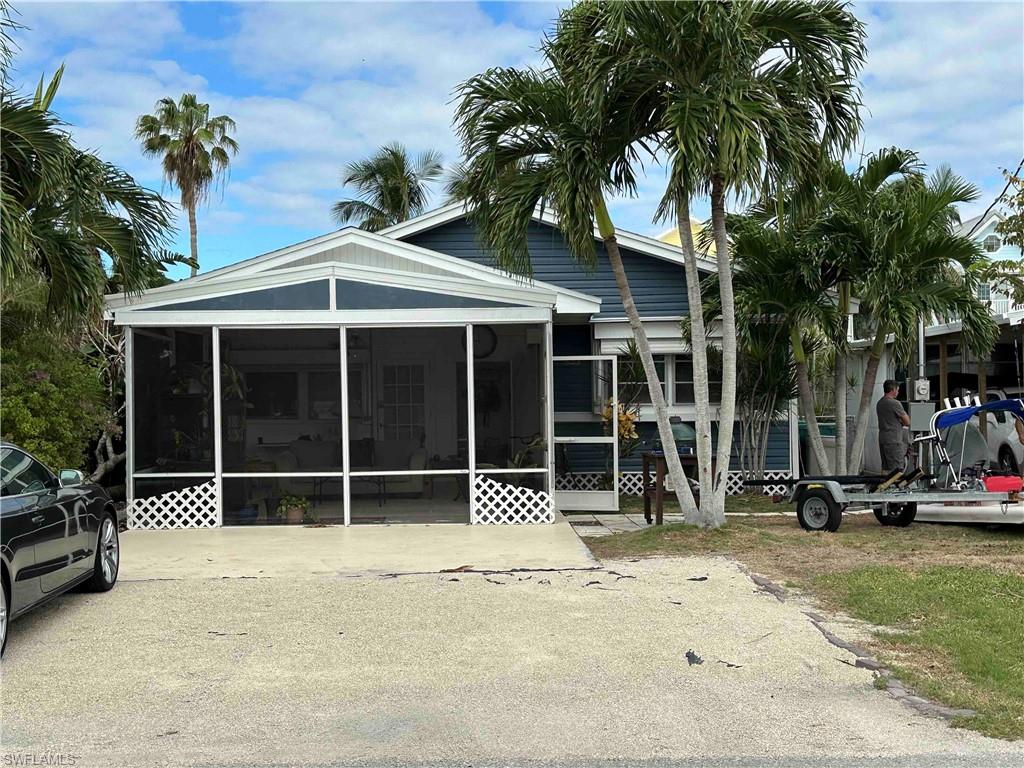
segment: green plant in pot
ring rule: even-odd
[[[297,496],[285,496],[280,501],[278,505],[278,514],[283,517],[286,524],[301,524],[304,520],[310,508],[310,502],[305,497]]]

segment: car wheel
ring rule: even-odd
[[[1008,447],[1004,446],[999,453],[998,462],[1000,471],[1007,472],[1014,474],[1019,474],[1018,464],[1012,450]]]
[[[839,528],[842,518],[842,510],[832,497],[827,491],[819,489],[814,489],[804,492],[797,505],[797,517],[802,529],[810,531],[821,531],[834,532]]]
[[[116,520],[114,514],[106,514],[101,521],[93,575],[86,585],[88,591],[102,592],[110,590],[116,582],[119,568],[119,539]]]
[[[6,646],[9,617],[6,579],[4,583],[0,584],[0,657],[4,653]]]
[[[917,502],[908,502],[903,504],[895,503],[890,503],[886,507],[874,508],[874,514],[879,523],[884,526],[888,526],[905,527],[910,525],[916,517],[917,507]]]

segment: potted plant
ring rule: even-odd
[[[309,510],[310,506],[308,499],[300,496],[285,496],[280,501],[278,507],[278,514],[283,517],[287,524],[301,524]]]

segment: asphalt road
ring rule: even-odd
[[[511,766],[760,766],[975,767],[1024,765],[1024,746],[991,740],[920,714],[873,687],[871,673],[850,665],[854,657],[826,642],[795,604],[778,602],[724,560],[692,559],[612,564],[611,570],[486,574],[356,575],[125,581],[106,595],[70,594],[12,625],[2,682],[4,766],[20,755],[72,756],[76,766],[179,766],[348,765]],[[687,650],[702,662],[688,663]]]

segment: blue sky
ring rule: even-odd
[[[340,185],[341,167],[389,141],[401,141],[414,151],[435,147],[454,162],[458,149],[450,128],[452,87],[490,65],[521,66],[537,62],[537,44],[559,8],[550,3],[17,3],[23,25],[13,80],[29,87],[64,61],[68,67],[55,109],[70,125],[78,143],[125,167],[147,186],[162,188],[158,161],[143,158],[132,136],[133,122],[162,96],[194,91],[217,112],[236,118],[241,149],[223,193],[215,194],[199,218],[200,258],[204,271],[337,228],[328,216],[331,203],[347,195]],[[947,164],[983,189],[981,200],[963,211],[964,216],[983,211],[1002,187],[999,168],[1016,166],[1024,154],[1024,3],[859,3],[855,10],[868,27],[869,58],[863,76],[866,111],[863,147],[867,152],[892,144],[918,150],[929,167]],[[665,180],[658,168],[649,169],[637,199],[618,201],[613,212],[620,227],[654,235],[663,228],[650,222]],[[187,251],[187,225],[182,217],[178,248]],[[706,216],[707,204],[701,200],[694,213]]]

